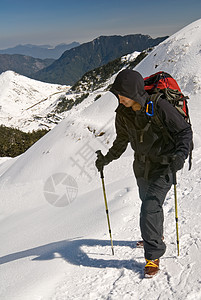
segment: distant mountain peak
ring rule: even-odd
[[[41,59],[46,59],[48,58],[57,59],[61,56],[63,52],[72,48],[81,45],[77,42],[73,42],[69,44],[63,43],[55,46],[49,45],[41,45],[25,44],[21,44],[17,45],[14,47],[1,50],[0,49],[0,54],[19,54]]]
[[[53,64],[34,74],[33,73],[33,78],[46,82],[56,83],[63,84],[68,84],[73,85],[77,81],[87,72],[103,65],[107,64],[108,62],[127,54],[137,51],[141,52],[142,51],[155,46],[166,39],[168,36],[152,39],[148,35],[136,34],[132,34],[130,35],[122,36],[118,35],[106,36],[100,36],[90,42],[85,43],[75,48],[65,51],[60,58],[53,63]]]

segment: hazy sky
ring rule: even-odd
[[[20,44],[24,44],[28,43],[35,44],[46,44],[55,45],[63,42],[68,43],[73,41],[77,41],[81,43],[90,41],[101,35],[122,35],[139,33],[151,35],[153,37],[170,35],[192,22],[201,18],[201,0],[170,0],[166,1],[144,0],[70,0],[30,0],[0,0],[0,49],[2,49]]]

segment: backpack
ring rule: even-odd
[[[168,144],[170,139],[174,142],[172,137],[163,123],[159,116],[157,112],[157,103],[160,97],[165,99],[173,105],[185,119],[185,121],[191,125],[187,101],[189,98],[188,96],[184,96],[179,86],[174,78],[169,74],[165,72],[161,71],[151,75],[148,77],[144,78],[144,88],[150,96],[148,101],[146,104],[146,114],[150,117],[154,119],[156,123],[159,127],[163,134],[166,143]],[[191,168],[192,163],[192,159],[193,141],[189,153],[189,171]]]

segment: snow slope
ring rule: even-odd
[[[197,20],[184,28],[167,39],[154,49],[136,68],[144,77],[151,74],[162,70],[168,72],[170,72],[173,77],[177,79],[179,85],[181,85],[182,89],[185,93],[196,94],[200,93],[201,87],[201,46],[200,41],[201,25],[201,21]]]
[[[70,87],[55,84],[51,84],[38,81],[34,80],[18,74],[12,71],[6,71],[0,75],[0,123],[6,126],[10,126],[17,127],[26,131],[41,128],[52,128],[51,124],[49,124],[47,120],[45,122],[46,115],[48,114],[48,110],[50,110],[50,105],[54,103],[57,99],[59,95],[64,94]]]
[[[180,245],[180,256],[177,258],[176,243],[173,188],[169,193],[164,205],[165,218],[164,231],[167,250],[161,261],[161,272],[157,277],[149,280],[143,278],[144,259],[143,250],[136,248],[136,241],[140,238],[139,223],[140,200],[132,170],[133,153],[129,147],[120,159],[113,162],[105,168],[105,178],[115,255],[112,257],[100,179],[94,167],[95,151],[99,149],[106,153],[114,138],[114,111],[117,105],[115,97],[109,92],[94,102],[92,96],[71,110],[65,119],[20,157],[4,161],[0,166],[0,188],[1,192],[0,207],[0,235],[1,239],[0,262],[0,299],[41,300],[92,299],[112,299],[116,300],[145,299],[201,299],[200,273],[201,249],[200,232],[201,192],[200,194],[201,172],[200,113],[198,109],[201,95],[199,76],[197,66],[200,62],[200,53],[193,55],[200,46],[201,38],[201,19],[184,28],[159,46],[150,55],[136,68],[146,75],[155,71],[155,64],[158,64],[157,70],[164,68],[178,79],[190,96],[189,107],[193,125],[195,146],[192,171],[188,172],[188,163],[178,175],[178,186],[177,184]],[[156,57],[162,58],[164,52],[167,63],[172,55],[170,49],[179,49],[174,63],[166,64],[161,60],[153,61]],[[183,43],[189,43],[188,53],[183,54]],[[197,84],[192,83],[192,77],[197,74]],[[183,77],[181,72],[182,65]]]

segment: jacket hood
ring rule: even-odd
[[[110,90],[114,95],[118,97],[118,93],[119,94],[126,97],[131,99],[137,102],[143,107],[145,105],[147,98],[148,100],[148,95],[144,88],[144,80],[140,73],[136,71],[129,69],[125,69],[118,74]]]

